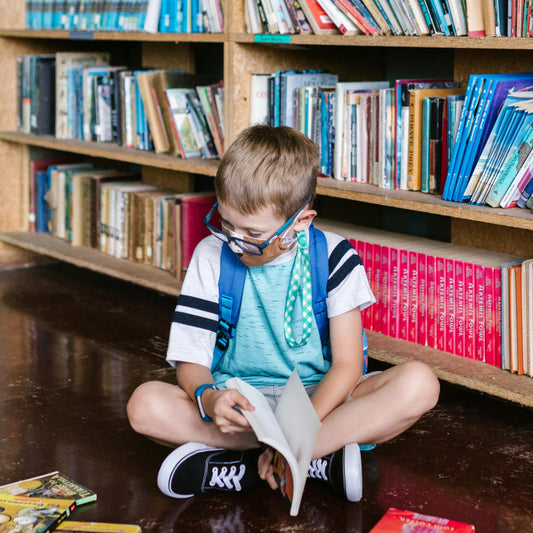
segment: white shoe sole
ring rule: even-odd
[[[343,455],[343,470],[345,490],[348,501],[357,502],[361,500],[362,496],[362,467],[360,450],[357,444],[353,443],[346,446],[345,447]]]
[[[166,495],[175,498],[188,498],[193,496],[195,494],[181,494],[175,493],[172,489],[172,481],[175,471],[181,464],[185,460],[199,452],[207,450],[213,451],[222,450],[219,448],[214,448],[201,443],[190,442],[179,447],[169,454],[162,464],[158,472],[157,483],[160,490]]]

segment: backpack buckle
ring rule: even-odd
[[[216,345],[219,349],[223,351],[227,350],[229,343],[230,338],[233,336],[233,332],[234,328],[231,324],[224,320],[220,318],[216,339]]]

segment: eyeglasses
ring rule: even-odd
[[[213,206],[205,218],[203,222],[212,234],[220,240],[229,244],[233,242],[240,248],[245,251],[255,255],[262,255],[264,249],[287,230],[301,213],[312,199],[312,195],[309,195],[304,204],[286,221],[284,225],[265,241],[261,243],[255,243],[254,238],[241,235],[237,237],[229,234],[213,225],[210,222],[218,207],[218,200]]]

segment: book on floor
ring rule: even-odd
[[[94,501],[97,497],[96,493],[70,478],[61,472],[55,471],[44,474],[0,486],[0,497],[9,496],[40,499],[44,498],[49,499],[60,499],[75,500],[77,506]]]
[[[282,494],[290,505],[290,515],[294,517],[298,514],[316,436],[321,424],[295,368],[287,382],[280,400],[274,413],[263,394],[256,388],[237,378],[232,378],[226,381],[227,387],[236,389],[249,400],[254,407],[254,411],[242,411],[256,434],[258,440],[274,449],[275,453],[273,463],[275,476]]]
[[[85,522],[66,520],[58,526],[57,531],[76,533],[141,533],[141,527],[133,524],[110,523],[94,522]]]
[[[76,507],[76,502],[72,499],[46,498],[15,496],[8,494],[0,494],[0,523],[2,530],[7,532],[24,531],[30,531],[33,533],[43,533],[55,529]]]
[[[409,511],[390,508],[377,524],[369,533],[399,533],[411,531],[428,533],[433,532],[472,533],[476,530],[473,525],[448,519],[421,514]]]

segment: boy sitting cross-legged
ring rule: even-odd
[[[255,126],[243,131],[222,158],[214,183],[218,200],[205,221],[212,234],[198,244],[187,272],[171,326],[167,360],[177,368],[177,385],[153,381],[136,388],[128,404],[128,416],[133,429],[160,443],[176,448],[163,462],[157,481],[164,494],[180,498],[215,490],[238,491],[252,488],[260,477],[273,488],[277,487],[273,474],[271,450],[262,451],[245,417],[239,411],[254,408],[237,390],[224,388],[225,381],[234,375],[261,389],[273,406],[295,365],[322,424],[314,448],[309,475],[327,481],[336,492],[353,502],[362,498],[360,445],[388,441],[408,428],[437,403],[440,387],[432,371],[422,363],[410,362],[364,376],[361,311],[375,301],[359,256],[346,239],[325,231],[325,247],[318,248],[318,231],[310,225],[317,214],[313,207],[319,162],[318,147],[304,135],[288,127]],[[219,278],[223,247],[247,267],[238,324],[221,340],[229,340],[227,350],[214,349],[221,334],[219,323]],[[326,333],[322,339],[311,303],[314,280],[310,263],[315,253],[327,255]],[[213,363],[215,352],[221,358]]]

